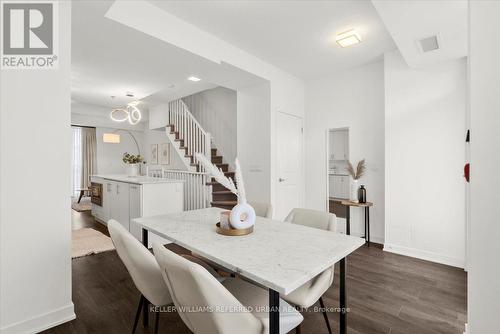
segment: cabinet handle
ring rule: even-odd
[[[129,188],[134,189],[138,189],[138,187],[136,186],[132,186]]]

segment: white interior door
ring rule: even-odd
[[[302,176],[302,118],[279,112],[277,114],[277,167],[277,194],[275,218],[279,220],[284,219],[291,209],[302,206],[302,188],[301,184]]]

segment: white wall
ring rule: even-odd
[[[103,133],[114,133],[117,129],[109,128],[105,128],[97,127],[96,130],[97,152],[97,174],[126,174],[126,166],[122,159],[124,153],[126,152],[132,154],[138,154],[137,148],[131,136],[127,132],[121,131],[115,132],[120,135],[120,143],[103,143]],[[137,141],[141,150],[143,157],[146,152],[144,149],[144,135],[143,131],[129,131],[133,134]]]
[[[70,113],[71,13],[71,2],[62,0],[59,4],[59,69],[49,70],[2,70],[0,77],[0,292],[0,333],[33,333],[75,318],[71,296],[71,217],[70,213],[71,179],[70,171],[71,149]]]
[[[212,138],[212,147],[217,148],[218,154],[224,156],[224,163],[229,163],[230,167],[234,170],[234,161],[237,155],[237,97],[235,91],[222,87],[218,87],[207,90],[182,98],[195,118],[205,130],[211,134]]]
[[[109,18],[200,56],[220,64],[226,63],[253,74],[269,81],[270,89],[270,105],[264,112],[268,114],[263,120],[270,119],[270,127],[266,129],[270,138],[263,149],[271,153],[266,157],[267,161],[264,165],[269,166],[268,172],[269,177],[267,181],[271,186],[260,189],[260,194],[264,198],[270,198],[272,204],[276,202],[276,188],[278,180],[276,173],[277,164],[276,159],[276,112],[280,110],[300,117],[304,117],[304,86],[302,81],[286,72],[228,43],[221,39],[202,30],[191,24],[163,11],[159,11],[155,6],[147,2],[139,1],[118,1],[113,3],[105,16]],[[248,153],[241,150],[249,146],[238,144],[238,155],[245,155],[250,156],[252,152],[250,146]],[[255,127],[255,133],[261,132],[261,127]],[[238,133],[238,140],[242,137]]]
[[[500,12],[500,1],[470,1],[470,91],[471,137],[471,216],[470,235],[468,247],[468,334],[497,333],[500,327],[500,287],[498,277],[500,277],[500,267],[498,263],[500,226],[496,206],[500,201],[499,191],[500,177],[498,172],[500,164],[500,134],[500,88],[498,81],[500,74],[500,45],[490,38],[500,32],[500,22],[497,17]]]
[[[270,201],[271,188],[270,179],[270,172],[271,168],[270,163],[270,116],[269,112],[270,102],[270,93],[269,84],[265,84],[243,88],[237,91],[237,125],[238,143],[237,150],[245,181],[247,200],[263,202]]]
[[[449,61],[423,69],[409,69],[398,51],[385,54],[385,157],[385,180],[386,204],[385,250],[461,267],[465,261],[465,195],[463,173],[465,157],[466,64],[465,59]]]
[[[97,151],[97,170],[98,174],[122,174],[126,173],[126,166],[122,161],[123,153],[127,152],[131,154],[137,154],[137,148],[131,136],[125,131],[117,131],[117,129],[96,127]],[[185,170],[184,164],[171,146],[170,164],[161,165],[151,163],[151,144],[157,144],[160,149],[160,144],[169,142],[164,130],[145,130],[143,131],[130,131],[136,139],[139,145],[143,157],[151,169],[159,169],[163,168],[170,169]],[[113,133],[115,132],[120,135],[120,143],[103,143],[103,133]],[[145,168],[143,167],[142,172],[145,173]]]
[[[149,120],[148,125],[149,129],[155,129],[164,128],[169,122],[169,108],[168,103],[163,103],[151,107],[149,113]]]
[[[165,132],[165,128],[161,130],[145,130],[143,133],[143,145],[144,147],[143,152],[145,159],[150,167],[150,169],[159,169],[163,168],[171,170],[186,170],[185,164],[184,164],[179,156],[175,151],[175,148],[171,145],[169,140]],[[160,144],[169,142],[170,146],[170,163],[165,165],[155,164],[151,164],[151,144],[158,144],[158,154],[160,151]],[[158,164],[160,161],[158,155]]]
[[[137,131],[141,131],[145,129],[147,124],[147,113],[143,112],[143,121],[137,125],[132,125],[127,122],[116,122],[110,119],[109,114],[111,109],[107,107],[91,104],[76,101],[72,101],[71,106],[71,124],[75,125],[107,128],[120,129],[125,129]]]
[[[349,127],[349,143],[350,159],[353,163],[365,158],[367,162],[367,172],[360,183],[366,185],[368,200],[374,202],[374,207],[370,209],[371,240],[383,243],[384,237],[384,83],[383,62],[378,62],[340,72],[336,75],[313,80],[306,82],[306,106],[305,135],[306,155],[305,159],[306,177],[306,207],[325,211],[327,202],[327,157],[326,144],[327,138],[326,131],[331,128]],[[356,235],[364,235],[364,216],[362,210],[353,209],[351,211],[351,234]],[[339,230],[345,230],[345,219],[339,219]]]

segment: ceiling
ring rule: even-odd
[[[392,39],[369,0],[357,1],[240,1],[169,1],[153,0],[152,3],[174,15],[290,73],[302,78],[308,78],[326,75],[342,69],[358,66],[381,58],[383,53],[396,48]],[[335,35],[354,27],[361,35],[363,43],[347,48],[341,48],[335,42]]]
[[[231,89],[262,82],[260,78],[226,64],[218,64],[178,48],[107,18],[104,16],[113,1],[74,1],[72,5],[72,98],[73,104],[79,103],[110,108],[124,105],[134,100],[142,100],[141,109],[147,109],[149,103],[159,103],[188,95],[217,86],[223,86]],[[188,81],[187,78],[194,75],[203,80],[196,82]],[[134,92],[134,98],[125,97],[127,91]],[[90,108],[74,108],[78,113]],[[112,95],[116,96],[114,100],[109,97]]]
[[[421,67],[445,60],[460,58],[467,55],[468,0],[445,0],[423,1],[402,0],[398,1],[372,0],[374,5],[392,36],[405,60],[410,67]],[[437,36],[440,49],[429,52],[422,53],[417,41],[431,36]]]

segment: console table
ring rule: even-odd
[[[370,245],[370,229],[369,208],[374,205],[373,204],[372,202],[361,203],[353,202],[349,200],[344,200],[340,203],[346,207],[346,234],[350,236],[350,207],[357,207],[364,208],[365,214],[365,233],[364,237],[366,242],[368,243],[368,248]]]

